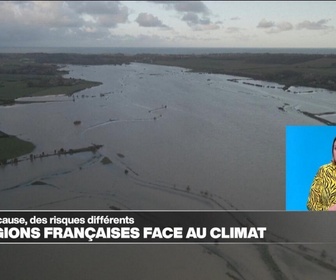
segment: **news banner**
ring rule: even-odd
[[[169,243],[173,244],[180,243],[264,243],[336,243],[335,230],[329,227],[336,218],[330,213],[288,212],[282,211],[134,211],[112,210],[110,211],[0,211],[0,244],[64,244],[96,243],[147,244]],[[312,224],[319,229],[319,235],[312,229]]]

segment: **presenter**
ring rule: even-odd
[[[332,158],[331,162],[320,167],[315,177],[311,186],[307,203],[307,209],[313,211],[336,211],[336,138],[334,138],[332,146]]]

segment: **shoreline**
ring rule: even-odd
[[[131,55],[127,55],[122,53],[114,54],[90,54],[68,53],[5,53],[0,55],[0,75],[3,71],[1,62],[11,60],[24,66],[22,70],[32,70],[37,71],[31,65],[39,68],[42,72],[48,70],[48,67],[55,67],[51,70],[60,74],[60,67],[55,65],[65,64],[82,65],[121,65],[136,62],[150,64],[180,67],[186,68],[193,72],[215,74],[223,74],[251,78],[257,80],[267,81],[285,85],[285,87],[298,86],[328,89],[326,90],[336,91],[336,55],[332,54],[314,54],[292,53],[227,53],[197,54],[156,54],[146,53]]]
[[[258,54],[245,53],[241,54],[222,54],[200,55],[173,55],[149,56],[137,62],[160,65],[181,67],[189,69],[192,72],[214,74],[222,74],[254,79],[269,82],[273,82],[284,85],[284,91],[292,86],[320,88],[332,91],[336,91],[336,55],[290,54],[274,54],[264,53]]]

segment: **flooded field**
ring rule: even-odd
[[[89,153],[41,158],[32,162],[28,160],[17,165],[1,168],[1,204],[3,209],[43,209],[51,207],[55,209],[108,209],[112,207],[131,209],[259,209],[263,210],[284,209],[285,201],[285,127],[289,124],[318,124],[322,123],[303,114],[299,110],[317,113],[330,112],[334,105],[330,101],[330,93],[322,90],[309,91],[301,89],[284,92],[280,85],[221,75],[190,73],[180,68],[138,64],[133,64],[126,66],[66,66],[71,77],[103,82],[101,86],[75,93],[73,97],[59,96],[28,98],[19,99],[30,103],[0,108],[1,130],[32,142],[37,146],[33,154],[53,154],[61,149],[69,150],[96,144],[104,146],[96,154]],[[111,164],[101,164],[104,157],[110,160]],[[330,121],[336,116],[329,114]],[[32,183],[42,181],[41,185]]]
[[[8,165],[0,168],[0,208],[4,210],[13,209],[89,209],[125,209],[140,210],[144,209],[251,210],[285,210],[285,125],[322,125],[336,122],[335,99],[332,93],[322,89],[300,88],[292,87],[285,91],[282,85],[223,75],[190,73],[185,69],[134,63],[121,66],[65,66],[70,77],[102,82],[102,85],[79,92],[70,97],[62,96],[27,98],[19,99],[25,103],[0,108],[0,130],[36,144],[33,160],[27,155],[16,165]],[[210,275],[210,279],[223,279],[223,274],[230,279],[314,279],[319,275],[324,275],[324,279],[332,279],[336,269],[333,263],[336,257],[333,253],[325,252],[324,246],[301,247],[297,245],[278,246],[274,245],[204,246],[103,246],[91,246],[16,246],[4,246],[0,257],[2,264],[8,262],[7,253],[19,255],[17,262],[24,254],[37,256],[34,263],[24,264],[23,272],[29,277],[30,268],[39,265],[48,254],[53,254],[54,264],[59,267],[76,256],[74,264],[64,270],[72,273],[76,267],[81,267],[84,276],[90,259],[99,260],[99,268],[107,268],[112,261],[120,268],[119,274],[133,279],[132,270],[125,271],[125,262],[142,269],[144,273],[151,276],[154,269],[158,275],[167,270],[171,276],[157,278],[171,279],[176,275],[185,275],[184,279],[204,279]],[[58,151],[87,147],[94,144],[104,146],[94,152],[71,153],[63,154]],[[51,271],[56,268],[48,263],[42,270]],[[100,279],[111,279],[102,272]],[[293,261],[297,264],[293,270]]]

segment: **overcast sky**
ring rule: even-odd
[[[197,1],[193,2],[155,1],[114,1],[102,2],[98,1],[90,2],[79,1],[73,2],[63,1],[22,1],[18,2],[0,1],[0,46],[12,47],[128,47],[239,47],[336,48],[336,1],[234,1]]]

